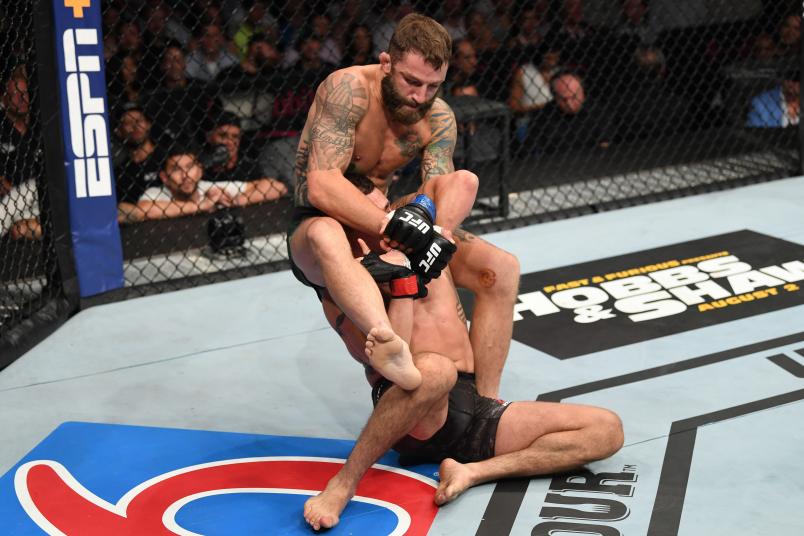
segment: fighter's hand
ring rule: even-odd
[[[388,284],[387,291],[392,299],[405,298],[419,298],[427,296],[426,280],[411,270],[408,258],[401,252],[397,250],[392,250],[380,255],[375,252],[371,252],[366,244],[362,239],[357,239],[364,256],[360,262],[378,284]]]
[[[418,252],[410,254],[409,256],[413,270],[425,278],[428,283],[431,280],[439,277],[450,261],[453,255],[457,250],[455,243],[440,233],[440,229],[437,225],[433,231],[432,238],[428,247]]]
[[[433,226],[436,214],[435,204],[426,195],[418,195],[413,201],[404,206],[393,211],[387,216],[385,224],[381,232],[385,244],[392,248],[401,250],[406,253],[415,253],[427,248],[432,240]]]

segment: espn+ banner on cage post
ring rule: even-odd
[[[121,287],[123,283],[122,250],[117,222],[117,212],[111,159],[105,85],[103,43],[101,28],[100,0],[53,0],[55,40],[57,52],[61,118],[64,144],[64,153],[68,184],[70,221],[75,259],[81,293],[84,297]]]
[[[522,275],[519,302],[515,307],[514,339],[560,359],[570,358],[793,306],[804,303],[804,246],[746,230],[582,264]]]

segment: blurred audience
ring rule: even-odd
[[[365,5],[365,0],[345,0],[340,3],[331,3],[329,13],[333,20],[332,28],[333,34],[343,51],[348,55],[348,50],[354,36],[353,29],[359,25],[364,27],[370,30],[376,21],[376,15]],[[369,54],[373,53],[373,48],[369,52]]]
[[[158,175],[162,185],[148,188],[136,203],[120,203],[119,208],[119,221],[124,222],[171,218],[213,211],[223,207],[243,206],[275,199],[275,190],[271,183],[261,180],[246,182],[234,180],[214,183],[204,180],[204,169],[199,161],[195,150],[182,147],[177,144],[169,153]]]
[[[292,188],[295,177],[293,170],[296,149],[300,140],[299,136],[304,126],[309,109],[315,97],[315,91],[320,84],[336,67],[323,62],[320,57],[320,43],[314,34],[309,34],[299,42],[299,58],[296,64],[276,74],[271,85],[275,97],[270,122],[264,129],[265,142],[259,158],[264,173],[277,178]]]
[[[136,203],[146,189],[160,181],[157,176],[166,155],[164,147],[158,144],[151,135],[152,124],[145,114],[144,110],[134,103],[126,103],[119,111],[114,131],[113,156],[113,164],[116,181],[116,193],[118,203],[123,202]]]
[[[596,52],[594,40],[595,35],[594,30],[585,20],[583,0],[562,0],[557,23],[553,34],[549,38],[553,42],[561,45],[565,61],[574,67],[582,67],[592,63],[592,57]]]
[[[472,44],[478,53],[489,53],[495,51],[500,47],[500,43],[494,37],[485,17],[478,10],[470,10],[466,16],[466,26],[467,28],[466,37]]]
[[[629,38],[633,43],[634,47],[638,45],[646,46],[650,46],[654,45],[658,37],[658,33],[654,27],[650,24],[648,17],[648,2],[645,0],[621,0],[621,15],[620,22],[616,29],[616,34],[621,37]]]
[[[107,95],[111,117],[119,114],[119,109],[129,103],[137,103],[142,96],[142,84],[138,74],[139,59],[131,52],[121,52],[112,56],[106,63]]]
[[[487,12],[482,11],[480,3],[475,4],[475,9],[481,12],[487,17],[488,25],[492,33],[493,38],[500,43],[508,43],[514,32],[516,17],[515,11],[518,3],[514,0],[493,0],[492,4],[492,9]]]
[[[480,88],[481,78],[477,68],[478,66],[478,58],[474,47],[468,39],[459,39],[453,43],[453,54],[444,88],[449,95],[456,96],[480,96]]]
[[[517,18],[515,33],[509,42],[509,46],[514,47],[535,49],[544,43],[550,32],[550,26],[546,19],[547,11],[547,2],[536,2],[528,3],[521,9]]]
[[[37,239],[41,237],[42,231],[39,221],[39,205],[36,182],[41,175],[43,168],[40,149],[39,132],[31,116],[30,98],[27,75],[23,66],[7,67],[3,70],[0,125],[0,237],[8,232],[11,239]]]
[[[239,64],[221,72],[217,79],[219,91],[218,99],[222,108],[236,114],[241,119],[241,125],[245,131],[253,132],[270,121],[277,77],[281,77],[280,65],[282,60],[282,55],[263,33],[252,34],[246,55]]]
[[[160,86],[146,96],[145,105],[146,115],[152,118],[157,137],[161,143],[173,140],[190,141],[196,134],[199,127],[204,121],[213,101],[213,89],[203,82],[188,78],[186,71],[186,61],[184,52],[178,43],[172,43],[164,49],[159,66],[161,71]]]
[[[745,126],[752,128],[783,128],[799,124],[800,112],[800,78],[799,71],[786,73],[779,85],[769,90],[764,92],[752,99]]]
[[[201,157],[207,180],[214,183],[231,181],[250,182],[259,182],[261,195],[260,201],[265,201],[277,199],[287,193],[288,189],[283,183],[271,177],[265,177],[258,163],[245,155],[241,154],[242,131],[239,120],[235,115],[229,112],[224,111],[217,114],[210,122],[206,137],[206,147]]]
[[[144,52],[143,41],[140,22],[133,18],[123,18],[116,28],[117,40],[117,51],[131,54],[138,58],[142,58]]]
[[[464,0],[445,0],[441,5],[441,14],[438,20],[451,36],[454,41],[465,38],[467,34],[465,22],[466,8],[465,10]]]
[[[371,30],[367,25],[361,24],[354,24],[346,34],[350,36],[348,40],[341,66],[346,67],[356,65],[366,65],[378,63],[378,59],[373,55],[374,45]]]
[[[550,83],[550,90],[554,98],[540,109],[530,112],[531,119],[524,145],[533,154],[538,154],[577,149],[588,149],[599,146],[608,146],[609,137],[606,133],[609,121],[599,114],[593,112],[588,102],[582,79],[577,73],[566,71],[555,73]]]
[[[215,24],[206,24],[197,26],[195,36],[198,40],[198,47],[186,59],[186,73],[188,77],[203,82],[212,82],[221,71],[239,63],[238,58],[229,51],[226,39],[220,27]]]
[[[800,14],[789,14],[783,18],[778,29],[778,35],[777,52],[779,56],[786,57],[799,58],[801,47],[800,43],[801,37],[800,27],[801,23],[801,18]]]
[[[321,49],[319,55],[321,60],[332,65],[340,65],[341,63],[343,54],[340,46],[332,34],[331,29],[331,21],[329,16],[324,11],[313,14],[312,18],[311,27],[312,34],[318,39],[321,44]]]
[[[278,29],[276,20],[270,15],[266,7],[264,0],[246,0],[243,4],[243,11],[245,11],[245,18],[234,33],[233,41],[242,59],[247,54],[249,45],[253,35],[259,33],[266,37],[273,43],[278,36]]]
[[[560,51],[556,49],[549,49],[541,56],[541,60],[537,66],[531,61],[517,67],[512,80],[508,104],[515,113],[526,118],[529,113],[540,109],[553,100],[553,96],[550,84],[554,75],[560,66]],[[528,122],[519,122],[520,126]]]
[[[378,3],[380,7],[380,15],[377,22],[374,27],[373,38],[375,48],[373,56],[378,57],[380,52],[387,51],[390,40],[397,23],[400,19],[409,13],[413,12],[413,7],[405,0],[379,0]]]

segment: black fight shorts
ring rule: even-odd
[[[479,395],[476,389],[474,374],[459,372],[456,384],[450,392],[448,415],[445,424],[430,439],[420,440],[407,435],[393,447],[400,455],[400,465],[408,465],[426,463],[439,463],[446,458],[452,458],[461,463],[469,463],[488,459],[494,456],[496,434],[500,418],[509,404]],[[375,407],[381,397],[393,384],[385,378],[381,378],[372,389],[372,399]]]
[[[310,282],[299,267],[295,263],[292,257],[290,245],[290,240],[293,234],[300,224],[307,218],[321,216],[325,216],[325,213],[313,207],[295,206],[292,213],[291,222],[286,235],[288,258],[290,262],[292,272],[296,279],[305,285],[314,289],[319,299],[322,299],[324,288]]]

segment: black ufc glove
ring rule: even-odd
[[[401,244],[397,249],[404,251],[410,250],[417,252],[429,246],[432,240],[433,226],[436,214],[435,204],[426,196],[420,194],[411,202],[393,212],[390,219],[385,228],[384,234],[387,239]]]
[[[418,252],[415,252],[409,255],[413,270],[419,274],[426,278],[427,282],[440,276],[443,269],[447,266],[457,249],[456,245],[433,229],[432,234],[432,239],[428,247]]]
[[[370,252],[360,262],[368,271],[374,280],[379,283],[389,283],[391,294],[391,298],[395,299],[400,298],[419,298],[427,296],[426,282],[422,276],[412,271],[409,266],[399,265],[386,262],[375,252]]]

